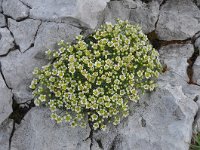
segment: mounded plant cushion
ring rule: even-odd
[[[156,87],[155,82],[159,75],[161,69],[161,65],[158,58],[159,54],[152,46],[149,42],[147,36],[144,34],[139,26],[129,24],[128,21],[117,20],[116,25],[106,24],[102,26],[93,34],[84,39],[81,35],[76,37],[76,42],[72,44],[61,41],[58,44],[60,47],[58,51],[53,51],[49,50],[45,52],[53,61],[41,69],[35,68],[34,73],[35,77],[30,86],[34,90],[33,94],[35,98],[35,103],[37,106],[42,105],[49,107],[52,113],[50,117],[58,123],[65,122],[70,123],[73,127],[78,126],[85,127],[89,119],[89,121],[94,129],[105,129],[108,123],[119,124],[122,118],[129,115],[129,102],[139,100],[139,95],[147,90],[151,91]]]

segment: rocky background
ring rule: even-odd
[[[200,0],[0,0],[0,150],[188,150],[191,141],[192,133],[200,131],[200,58],[199,54],[200,46]],[[40,67],[48,62],[44,54],[44,50],[56,48],[56,43],[62,39],[71,42],[75,36],[81,34],[85,35],[91,32],[105,22],[114,22],[115,18],[119,18],[128,20],[132,23],[137,23],[141,25],[144,31],[155,48],[159,51],[161,59],[164,65],[163,72],[158,81],[159,86],[154,92],[145,94],[138,103],[131,106],[131,115],[116,127],[111,126],[104,132],[91,130],[89,126],[85,129],[77,128],[71,128],[63,124],[59,125],[50,120],[48,109],[34,107],[33,100],[29,87],[32,77],[32,72],[34,67]]]

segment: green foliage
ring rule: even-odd
[[[69,44],[63,41],[59,42],[60,49],[57,51],[53,51],[49,50],[46,52],[49,57],[53,57],[54,62],[45,66],[40,69],[36,68],[33,72],[35,76],[30,87],[34,89],[33,94],[35,98],[35,103],[37,106],[42,105],[49,107],[52,113],[51,118],[58,123],[60,123],[64,121],[70,123],[74,127],[78,125],[83,127],[86,126],[87,118],[92,124],[94,129],[105,129],[107,123],[119,124],[121,119],[128,116],[129,112],[129,104],[132,100],[136,102],[139,98],[139,94],[147,90],[152,91],[155,87],[155,80],[158,76],[161,69],[161,65],[158,58],[158,52],[150,45],[147,37],[141,30],[139,26],[132,25],[125,21],[118,20],[116,25],[109,24],[105,24],[93,34],[84,40],[80,34],[74,44]]]
[[[200,133],[199,133],[195,135],[194,135],[192,140],[193,144],[190,145],[190,150],[200,150]]]

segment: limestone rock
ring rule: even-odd
[[[62,22],[66,20],[71,19],[80,23],[82,22],[92,28],[95,28],[98,22],[99,16],[106,6],[106,3],[110,0],[59,0],[61,1],[53,0],[43,0],[42,4],[40,0],[33,0],[35,1],[29,0],[21,0],[33,9],[30,10],[30,17],[32,18],[45,20]]]
[[[141,1],[137,1],[136,4],[137,4],[135,9],[131,9],[130,14],[130,18],[129,18],[131,23],[137,24],[141,25],[143,30],[145,33],[149,33],[155,30],[155,25],[158,19],[159,11],[159,2],[155,1],[152,1],[148,3],[142,3]]]
[[[134,148],[136,150],[167,150],[171,149],[176,150],[188,150],[192,134],[192,124],[196,113],[198,108],[195,102],[184,95],[182,90],[182,86],[178,85],[172,85],[167,82],[163,81],[159,81],[158,87],[154,92],[147,94],[141,98],[138,104],[133,105],[131,108],[131,114],[128,118],[123,120],[122,123],[115,128],[113,127],[109,128],[105,133],[101,131],[94,133],[94,139],[101,142],[104,150],[108,150],[112,149],[119,150],[130,150]],[[96,150],[96,148],[92,148],[92,150]]]
[[[182,40],[190,38],[196,34],[199,30],[200,32],[200,22],[199,24],[200,18],[200,11],[196,5],[190,0],[167,0],[165,4],[163,6],[160,12],[160,16],[157,24],[156,33],[158,34],[158,38],[161,40],[168,40],[166,41],[175,40]]]
[[[64,123],[59,125],[50,119],[50,113],[51,112],[46,109],[40,108],[33,108],[28,113],[15,132],[12,139],[11,150],[57,150],[55,149],[62,150],[89,150],[90,148],[90,140],[84,140],[89,136],[90,132],[90,128],[88,127],[84,129],[80,128],[72,128],[67,125]]]
[[[107,6],[104,13],[105,19],[104,18],[105,22],[108,22],[115,23],[117,18],[119,18],[123,20],[128,20],[129,18],[130,13],[130,9],[128,8],[130,4],[127,4],[127,5],[122,1],[110,1],[107,5]]]
[[[7,54],[10,49],[14,47],[14,40],[10,33],[10,31],[6,28],[0,28],[0,55],[4,55]]]
[[[3,0],[0,0],[0,12],[2,12],[2,4]]]
[[[174,44],[166,46],[165,46],[160,49],[159,51],[160,55],[160,59],[167,65],[167,69],[174,72],[184,79],[186,82],[190,80],[189,79],[187,73],[187,68],[189,64],[188,65],[187,61],[192,55],[194,51],[193,45],[191,44]]]
[[[36,38],[34,47],[33,47],[24,53],[20,53],[19,50],[17,50],[10,52],[7,56],[7,57],[0,58],[0,60],[2,64],[2,70],[4,74],[7,84],[11,87],[14,94],[15,99],[18,103],[25,102],[32,99],[33,98],[29,86],[33,77],[32,72],[35,67],[40,67],[48,63],[47,59],[45,58],[44,51],[48,50],[49,49],[53,49],[56,47],[56,43],[61,40],[65,40],[69,42],[73,40],[75,36],[76,35],[80,33],[80,29],[61,23],[42,23],[39,30]]]
[[[104,21],[106,22],[110,22],[115,23],[115,21],[118,17],[119,18],[123,20],[128,20],[133,24],[137,24],[141,25],[142,28],[145,33],[147,33],[152,32],[155,28],[155,24],[158,18],[159,10],[159,4],[157,1],[153,1],[148,3],[144,3],[140,1],[135,1],[128,0],[124,1],[111,1],[108,3],[104,13],[105,17]]]
[[[8,150],[9,148],[9,138],[10,140],[11,133],[13,129],[13,120],[12,120],[8,119],[10,120],[5,120],[0,126],[0,150]]]
[[[5,27],[6,25],[6,23],[4,15],[0,13],[0,27]]]
[[[1,124],[5,119],[9,117],[9,116],[12,112],[13,111],[12,108],[12,94],[10,89],[8,89],[1,74],[0,75],[0,126]]]
[[[12,32],[15,39],[17,45],[19,45],[21,53],[22,52],[23,52],[30,48],[31,44],[34,44],[35,37],[40,24],[41,24],[41,21],[29,19],[19,22],[14,21],[16,20],[8,19],[8,26],[11,32]]]
[[[200,0],[196,0],[196,4],[199,8],[200,6]]]
[[[200,56],[198,56],[193,66],[193,81],[199,85],[200,85]]]
[[[28,17],[29,13],[29,8],[23,4],[20,0],[4,0],[2,5],[4,14],[9,16],[16,20],[20,20],[24,18]]]
[[[199,55],[200,53],[200,40],[199,36],[200,38],[200,33],[196,35],[198,36],[196,37],[197,39],[195,41],[194,45],[199,51]]]

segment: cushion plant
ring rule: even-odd
[[[72,45],[61,40],[58,44],[60,47],[58,51],[53,51],[49,50],[45,53],[51,58],[53,58],[53,62],[45,66],[40,69],[36,68],[33,73],[35,76],[30,86],[34,90],[33,94],[35,98],[35,106],[44,105],[49,107],[52,113],[50,117],[58,123],[65,121],[73,127],[78,126],[85,127],[88,121],[92,124],[93,129],[105,129],[107,123],[111,123],[115,125],[119,124],[122,118],[129,116],[129,103],[132,101],[136,102],[139,98],[139,95],[147,90],[151,91],[156,87],[155,82],[161,69],[161,65],[158,58],[159,54],[152,46],[149,42],[147,36],[144,34],[139,26],[130,24],[126,21],[117,20],[117,24],[113,25],[108,23],[102,26],[91,35],[86,38],[80,35],[76,37],[76,40]]]

